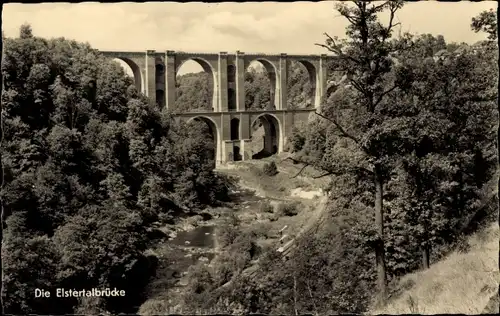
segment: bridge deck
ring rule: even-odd
[[[313,112],[317,109],[313,108],[308,108],[306,109],[294,109],[272,110],[244,110],[214,111],[201,111],[183,112],[179,113],[179,112],[172,111],[174,115],[179,116],[207,115],[222,114],[238,114],[242,113],[247,114],[256,114],[265,113],[270,114],[293,113],[302,113]]]

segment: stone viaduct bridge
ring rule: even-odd
[[[322,55],[249,54],[238,51],[233,55],[226,52],[212,53],[195,53],[168,51],[163,52],[148,50],[144,52],[101,51],[106,57],[119,59],[127,63],[133,72],[136,88],[160,106],[172,109],[178,119],[188,121],[201,120],[207,123],[212,133],[216,146],[216,164],[237,160],[251,160],[255,153],[251,150],[252,134],[252,125],[259,119],[264,127],[264,151],[270,154],[282,152],[294,125],[300,122],[307,122],[311,113],[320,106],[321,99],[327,89],[327,60],[332,56]],[[213,83],[212,111],[198,112],[175,113],[174,105],[176,97],[176,76],[180,67],[188,60],[196,61],[211,76]],[[246,70],[252,61],[258,61],[265,67],[271,83],[271,104],[267,110],[245,110],[245,100],[244,79]],[[312,105],[304,109],[287,109],[287,89],[288,65],[291,60],[301,63],[307,70],[314,96]]]

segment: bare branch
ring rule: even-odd
[[[390,14],[389,24],[386,30],[386,32],[383,37],[382,42],[386,42],[384,41],[389,37],[391,30],[393,26],[393,21],[395,13],[395,9],[391,7]]]
[[[382,8],[388,4],[390,4],[390,1],[385,1],[385,2],[377,6],[372,7],[372,10],[377,11]]]
[[[305,163],[303,167],[301,168],[297,174],[291,177],[291,178],[295,178],[299,176],[309,165],[308,163]]]
[[[336,122],[336,120],[329,118],[315,111],[314,113],[319,116],[329,121],[335,125],[340,131],[344,136],[352,140],[357,144],[360,145],[360,144],[359,140],[355,137],[346,132],[338,122]]]
[[[342,53],[340,51],[340,53],[336,50],[335,49],[330,47],[327,45],[323,44],[315,43],[315,45],[321,47],[325,48],[331,52],[335,53],[340,56],[344,57]]]
[[[363,167],[353,167],[353,168],[346,170],[336,172],[332,171],[326,172],[318,176],[314,176],[311,178],[316,179],[317,179],[325,177],[331,175],[341,175],[347,173],[366,172],[364,173],[370,174],[374,173],[373,172]]]
[[[284,162],[286,160],[290,160],[295,164],[302,163],[306,163],[304,162],[303,162],[293,158],[294,157],[288,157],[286,158],[285,158],[281,161]]]
[[[318,179],[331,175],[340,175],[348,173],[365,173],[371,175],[374,173],[370,170],[363,167],[353,167],[348,169],[344,169],[339,171],[332,171],[327,169],[329,168],[325,168],[319,167],[321,169],[325,172],[317,176],[313,176],[310,178],[314,179]],[[288,158],[283,159],[283,161],[287,160],[291,160],[295,163],[299,163],[304,164],[302,168],[300,169],[298,173],[291,177],[289,178],[295,178],[302,174],[302,173],[308,166],[312,166],[310,163],[296,159],[291,157],[286,157]]]
[[[354,88],[364,95],[366,95],[366,90],[362,88],[361,84],[355,80],[351,78],[349,80]]]
[[[303,166],[298,172],[298,173],[291,177],[292,178],[290,179],[295,178],[302,174],[303,171],[309,166],[311,166],[310,163],[303,161],[295,159],[291,157],[288,157],[283,160],[288,160],[286,159],[293,161],[295,163],[299,163],[303,164]],[[312,178],[316,179],[316,177],[315,177]],[[319,177],[317,177],[317,178],[321,178]]]
[[[304,166],[300,169],[298,173],[291,177],[291,178],[295,178],[299,176],[310,164],[307,162],[306,162],[292,158],[293,157],[288,157],[284,159],[283,158],[282,162],[286,160],[290,160],[295,164],[304,164]]]
[[[342,16],[348,20],[352,25],[356,25],[359,21],[357,20],[356,16],[352,16],[348,14],[348,11],[347,7],[342,7],[346,9],[346,11],[342,12],[344,10],[337,9],[337,10],[340,14]],[[358,7],[359,9],[359,5],[356,1],[355,3]]]
[[[327,33],[325,33],[327,32],[323,33],[330,41],[331,39],[331,43],[332,42],[334,46],[337,46],[334,39]],[[342,53],[340,49],[338,48],[337,48],[340,52],[341,53]]]
[[[314,176],[311,178],[315,179],[319,179],[330,175],[335,175],[339,173],[329,172],[327,172],[318,176]]]
[[[394,86],[387,90],[382,93],[381,94],[378,99],[377,99],[373,105],[373,109],[374,108],[382,101],[383,97],[397,88],[397,85],[394,85]]]
[[[316,43],[315,45],[321,47],[328,49],[331,52],[335,53],[340,56],[344,58],[346,58],[356,63],[360,63],[360,61],[359,60],[354,58],[351,56],[344,54],[335,41],[329,34],[325,32],[324,35],[331,41],[332,45],[328,45]]]

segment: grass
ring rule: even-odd
[[[497,222],[472,236],[468,241],[470,249],[467,253],[453,252],[442,260],[430,266],[428,270],[410,274],[403,277],[399,283],[399,288],[405,288],[400,296],[391,300],[384,309],[371,311],[367,314],[478,314],[483,313],[491,298],[497,295],[500,278],[498,257],[499,249],[499,228]],[[498,303],[493,309],[498,313]]]
[[[245,161],[241,161],[230,163],[230,167],[221,167],[220,172],[237,177],[241,180],[240,183],[244,186],[256,189],[259,194],[266,197],[280,199],[284,198],[289,199],[291,191],[300,187],[303,191],[315,190],[326,187],[329,181],[328,177],[317,179],[311,177],[322,173],[310,167],[304,169],[300,175],[296,176],[302,168],[302,164],[294,164],[289,160],[285,159],[289,156],[286,153],[258,160]],[[267,163],[276,162],[278,173],[272,176],[266,175],[263,169]]]

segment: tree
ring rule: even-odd
[[[48,40],[32,36],[29,25],[23,25],[19,38],[5,38],[2,60],[2,111],[3,135],[1,151],[4,180],[1,193],[3,212],[3,265],[5,290],[2,297],[6,313],[89,313],[105,311],[133,313],[151,272],[147,265],[149,259],[143,254],[150,240],[146,231],[161,214],[170,214],[194,205],[199,207],[222,200],[227,194],[224,179],[212,172],[211,143],[205,141],[206,133],[190,133],[172,119],[171,115],[149,105],[148,99],[131,87],[132,81],[118,64],[107,59],[88,45],[60,38]],[[32,295],[36,287],[54,289],[59,287],[87,289],[114,286],[122,288],[129,294],[126,299],[106,298],[96,301],[68,300],[58,305],[57,310],[51,309],[51,301],[41,304]],[[194,190],[187,192],[182,188],[191,185],[183,174],[195,171]]]
[[[329,134],[330,140],[322,160],[314,159],[312,163],[326,171],[325,175],[336,174],[354,174],[365,177],[370,176],[373,180],[376,235],[374,242],[377,262],[379,301],[382,305],[385,301],[387,277],[384,257],[383,188],[391,168],[391,157],[400,149],[397,145],[393,146],[388,143],[398,126],[402,123],[400,119],[382,115],[379,109],[389,94],[398,88],[400,79],[394,67],[392,56],[408,46],[408,36],[395,41],[390,40],[393,30],[400,23],[394,23],[395,13],[403,6],[401,1],[388,1],[374,6],[364,1],[355,1],[353,6],[342,4],[337,5],[337,10],[349,23],[346,29],[347,40],[339,40],[326,34],[326,44],[318,44],[336,55],[338,69],[346,74],[351,88],[342,88],[336,95],[332,94],[318,115],[334,127]],[[389,23],[386,27],[378,21],[377,14],[385,11],[389,11]],[[338,93],[348,94],[352,101],[335,103],[332,98],[338,97]],[[348,152],[354,151],[350,158],[346,158],[346,148]],[[345,150],[338,150],[340,145]],[[309,165],[312,161],[306,161]]]
[[[210,111],[212,106],[213,85],[212,78],[209,73],[203,72],[197,73],[190,73],[178,76],[176,90],[177,95],[175,107],[175,111],[181,112],[206,110]],[[293,61],[288,65],[289,73],[287,85],[288,97],[288,106],[290,109],[297,108],[304,108],[312,105],[313,100],[311,82],[306,68],[299,63]],[[266,72],[252,68],[245,73],[245,105],[246,109],[265,109],[269,107],[271,95],[271,82]]]
[[[291,109],[298,108],[304,108],[308,107],[313,106],[313,91],[310,80],[311,80],[310,76],[305,67],[300,65],[300,63],[295,61],[291,61],[288,66],[289,72],[288,71],[287,93],[288,91],[287,100],[287,108]]]
[[[251,68],[250,71],[245,73],[245,80],[244,84],[245,90],[245,109],[265,109],[269,107],[271,103],[271,83],[265,71],[261,70],[259,71],[254,68]]]
[[[31,25],[30,25],[26,23],[22,25],[20,29],[20,38],[25,39],[32,38],[33,36]]]
[[[213,85],[213,80],[211,74],[204,72],[200,72],[198,73],[190,73],[178,76],[176,90],[177,96],[175,104],[175,110],[180,112],[187,111],[196,111],[202,110],[211,111],[212,107]]]
[[[407,184],[412,192],[403,203],[411,207],[404,212],[409,216],[415,216],[409,227],[422,249],[423,267],[428,268],[431,244],[440,241],[452,242],[459,232],[465,228],[476,212],[480,209],[482,189],[493,173],[493,162],[495,155],[493,151],[494,103],[497,97],[495,83],[497,79],[496,72],[491,70],[491,61],[494,56],[489,48],[479,45],[472,47],[462,45],[453,51],[441,50],[431,58],[419,52],[418,47],[421,43],[416,40],[414,48],[403,58],[408,77],[413,78],[412,85],[401,93],[399,102],[405,104],[405,111],[399,115],[411,118],[412,138],[407,138],[408,148],[413,148],[402,157]]]
[[[489,11],[485,11],[481,12],[478,16],[472,18],[471,27],[473,31],[478,32],[487,32],[489,40],[493,41],[497,39],[497,17],[495,12],[491,8]]]
[[[500,15],[500,4],[497,4],[497,9],[495,13],[492,8],[490,11],[485,11],[481,12],[478,16],[472,19],[471,28],[476,32],[482,31],[488,33],[488,38],[492,43],[496,38],[497,42],[496,49],[498,46],[498,18]],[[499,166],[500,164],[500,124],[497,131],[497,156],[499,160]],[[499,179],[497,196],[500,196],[500,179]],[[500,102],[498,108],[498,113],[500,113]],[[500,67],[497,67],[499,72],[500,71]]]

